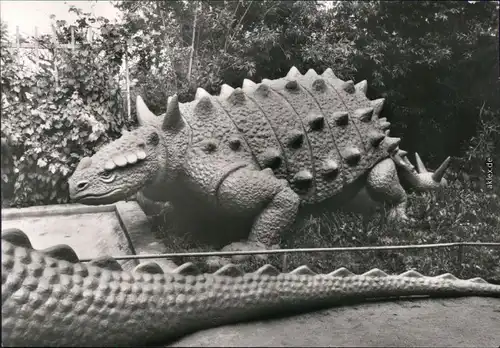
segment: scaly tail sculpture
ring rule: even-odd
[[[42,251],[33,250],[27,236],[19,230],[2,232],[2,343],[6,346],[97,346],[141,346],[145,344],[164,344],[185,334],[206,328],[255,319],[290,311],[310,311],[314,308],[327,308],[349,302],[361,302],[368,299],[425,295],[437,297],[444,296],[483,296],[500,297],[500,286],[487,283],[479,278],[461,280],[449,274],[433,277],[424,276],[414,271],[409,271],[399,275],[388,275],[376,268],[359,276],[341,268],[329,274],[316,274],[304,265],[289,273],[279,273],[274,267],[267,265],[252,273],[243,273],[234,265],[227,265],[212,274],[197,274],[190,263],[180,266],[174,273],[165,274],[159,266],[151,262],[137,266],[133,273],[124,272],[116,261],[102,259],[94,264],[82,264],[73,250],[67,246],[61,245]]]

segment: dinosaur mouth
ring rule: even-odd
[[[111,204],[123,199],[127,197],[121,189],[116,189],[100,194],[93,194],[75,195],[71,198],[74,202],[89,205],[96,205]]]

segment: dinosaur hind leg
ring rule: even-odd
[[[299,206],[299,196],[290,188],[285,180],[280,180],[275,177],[271,170],[267,169],[261,171],[249,168],[242,168],[225,179],[218,191],[218,201],[220,206],[230,214],[251,214],[257,217],[254,220],[247,240],[230,244],[222,249],[226,251],[235,250],[256,250],[277,248],[283,232],[290,228],[296,218]],[[240,261],[245,258],[232,258]]]
[[[390,208],[388,218],[391,221],[399,221],[406,222],[410,221],[406,214],[406,210],[407,196],[405,191],[399,181],[396,167],[392,159],[389,158],[380,162],[372,168],[368,175],[366,182],[366,191],[373,200],[382,203],[389,204]]]

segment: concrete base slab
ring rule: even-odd
[[[331,346],[346,347],[500,347],[500,299],[493,298],[465,297],[442,299],[425,299],[367,303],[334,308],[280,319],[258,321],[232,325],[201,331],[186,337],[170,345],[176,347],[323,347]]]
[[[162,243],[154,238],[146,215],[135,201],[111,203],[111,205],[89,206],[78,204],[74,204],[39,206],[24,208],[14,208],[2,209],[2,230],[9,228],[17,228],[26,233],[35,249],[43,249],[58,244],[66,244],[73,248],[80,259],[89,259],[107,255],[116,256],[143,254],[165,253],[166,249]],[[160,259],[151,259],[166,268],[175,268],[175,264],[168,260]],[[139,263],[135,260],[120,261],[124,269],[130,270]]]

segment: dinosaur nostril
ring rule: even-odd
[[[82,190],[86,188],[88,186],[88,182],[86,181],[83,181],[79,182],[76,186],[76,187],[78,190]]]

